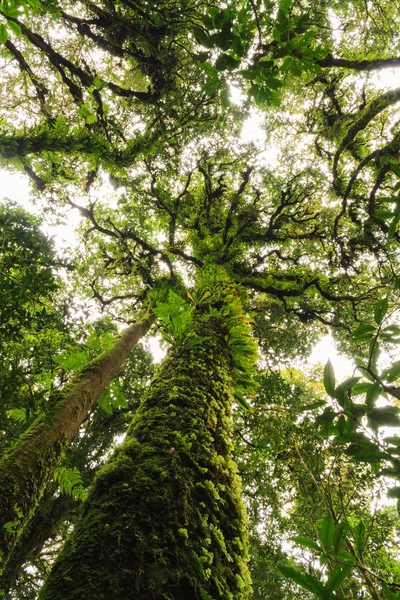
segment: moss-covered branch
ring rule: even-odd
[[[344,129],[341,137],[340,144],[334,158],[333,171],[334,177],[336,180],[339,160],[343,152],[361,131],[363,131],[374,118],[390,106],[400,101],[400,87],[386,92],[376,97],[372,100],[361,110],[357,114],[348,127]]]
[[[102,161],[119,166],[131,165],[139,155],[150,150],[161,137],[154,134],[148,137],[138,135],[121,149],[117,147],[100,135],[91,133],[86,129],[76,129],[69,133],[66,124],[56,129],[46,126],[35,128],[28,132],[17,133],[0,132],[0,158],[4,161],[17,158],[22,158],[32,155],[40,155],[47,152],[74,155],[93,156]]]
[[[0,567],[4,567],[12,549],[18,540],[25,526],[33,514],[46,485],[66,448],[95,403],[99,396],[109,383],[125,360],[133,347],[147,332],[153,320],[153,316],[146,316],[143,320],[130,326],[116,341],[112,348],[91,361],[60,393],[53,405],[46,414],[39,416],[21,437],[15,445],[10,448],[0,460],[0,513],[1,517],[0,530],[0,556],[2,560]]]

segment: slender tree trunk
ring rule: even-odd
[[[1,586],[7,596],[16,586],[24,564],[29,560],[30,563],[33,557],[37,557],[40,553],[44,545],[53,533],[58,524],[66,519],[73,508],[80,504],[70,496],[60,495],[57,497],[50,497],[40,503],[39,507],[34,516],[28,524],[13,550],[1,577]]]
[[[147,315],[143,320],[128,327],[116,341],[112,348],[91,361],[60,393],[52,408],[51,414],[42,415],[35,420],[14,446],[7,451],[0,461],[0,559],[0,567],[4,567],[13,548],[35,510],[39,500],[63,453],[85,419],[100,395],[112,379],[127,357],[133,347],[149,329],[153,319],[153,315]]]
[[[247,599],[249,590],[244,512],[240,496],[240,483],[231,450],[232,359],[230,347],[227,341],[229,333],[222,320],[210,315],[205,320],[198,309],[192,325],[190,343],[184,341],[170,352],[155,377],[133,420],[126,439],[107,464],[99,471],[75,530],[67,542],[39,596],[40,600],[239,600]]]

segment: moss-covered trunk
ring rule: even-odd
[[[246,563],[246,540],[244,516],[240,495],[240,483],[232,456],[231,435],[232,374],[234,370],[231,350],[228,342],[229,332],[222,319],[209,315],[205,320],[200,309],[191,324],[190,342],[183,342],[167,356],[134,418],[125,441],[97,476],[80,520],[60,555],[40,595],[40,600],[229,600],[243,600],[249,596],[249,578]]]
[[[52,407],[51,413],[38,417],[21,437],[16,444],[7,451],[0,461],[0,573],[6,564],[12,550],[28,521],[32,516],[40,498],[60,459],[71,439],[75,435],[99,396],[114,376],[127,357],[132,348],[148,330],[153,319],[151,315],[130,326],[116,341],[112,348],[89,363],[62,391]]]

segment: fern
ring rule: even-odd
[[[70,496],[77,500],[85,500],[87,493],[84,487],[80,471],[76,468],[71,469],[64,467],[58,467],[54,474],[54,480],[59,486],[62,493]]]
[[[21,424],[25,423],[29,418],[30,414],[30,410],[27,408],[14,408],[16,409],[11,409],[6,411],[7,416],[13,420]]]

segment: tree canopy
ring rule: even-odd
[[[389,498],[400,498],[399,438],[386,428],[400,426],[398,342],[400,203],[399,124],[400,6],[392,1],[308,0],[205,2],[195,0],[135,1],[4,0],[0,5],[0,165],[26,174],[41,220],[8,201],[1,206],[0,287],[0,328],[2,363],[0,377],[1,593],[15,599],[127,598],[131,589],[139,599],[241,599],[354,598],[391,599],[400,597],[397,512]],[[354,378],[338,382],[330,362],[322,369],[301,366],[317,340],[329,332],[354,366]],[[80,215],[76,244],[62,251],[42,232],[47,219],[66,222],[73,211]],[[168,355],[156,371],[147,346],[137,342],[149,333],[160,335]]]

